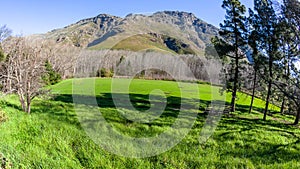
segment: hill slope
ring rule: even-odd
[[[123,50],[140,51],[144,50],[146,51],[150,51],[167,52],[181,54],[195,54],[195,53],[188,44],[186,44],[174,38],[170,37],[166,35],[162,35],[154,33],[149,33],[147,34],[138,34],[122,40],[111,48],[114,49],[119,49]]]
[[[237,101],[238,111],[228,116],[223,116],[215,132],[206,143],[199,144],[199,136],[207,115],[204,110],[210,94],[208,85],[199,85],[201,93],[200,110],[192,108],[191,112],[197,113],[197,118],[192,129],[179,144],[170,150],[157,156],[138,159],[114,155],[95,143],[85,132],[78,120],[76,112],[72,103],[72,80],[66,80],[52,87],[57,96],[52,100],[35,99],[33,103],[33,110],[30,116],[20,111],[17,97],[9,96],[0,102],[1,111],[5,113],[7,118],[6,122],[0,122],[0,166],[16,168],[134,168],[273,168],[299,168],[300,149],[299,140],[300,133],[298,128],[275,121],[269,120],[265,122],[261,121],[262,114],[258,113],[263,106],[257,98],[255,102],[255,113],[249,114],[247,110],[250,100],[246,95]],[[132,103],[139,109],[149,108],[149,92],[154,88],[159,88],[167,93],[168,101],[165,111],[160,117],[149,124],[128,121],[116,110],[111,94],[111,79],[96,79],[98,97],[101,113],[117,131],[130,136],[141,137],[149,137],[167,130],[177,117],[177,112],[174,107],[180,106],[180,89],[177,82],[134,80],[130,89]],[[194,104],[198,97],[194,92],[187,98],[188,104]],[[129,79],[117,79],[122,85]],[[191,83],[184,87],[190,88]],[[87,108],[86,114],[90,113]],[[122,91],[117,94],[122,95]]]

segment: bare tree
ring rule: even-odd
[[[11,36],[12,31],[4,25],[5,26],[1,26],[0,29],[0,62],[4,60],[5,58],[5,56],[3,52],[1,44],[3,40],[4,40],[10,36]]]
[[[2,82],[4,78],[3,88],[7,90],[5,91],[16,93],[19,97],[20,102],[23,110],[29,114],[31,110],[31,103],[32,99],[41,93],[41,88],[43,85],[42,76],[44,72],[45,55],[43,52],[43,45],[31,41],[27,39],[22,37],[17,38],[13,38],[8,41],[3,45],[3,49],[7,56],[6,60],[3,64],[4,68],[0,75],[1,75]]]
[[[4,25],[5,26],[1,26],[0,29],[0,70],[1,72],[5,72],[5,67],[4,69],[3,61],[5,61],[6,57],[2,48],[2,42],[7,38],[10,36],[11,36],[12,31]],[[1,82],[2,82],[0,86],[0,89],[4,88],[3,87],[3,83],[5,80],[1,78],[0,81]]]
[[[44,51],[46,55],[47,59],[51,64],[54,70],[59,73],[62,77],[64,79],[68,78],[73,76],[74,69],[74,65],[75,65],[79,55],[80,55],[82,49],[66,44],[59,44],[51,41],[47,41],[45,45]]]
[[[2,41],[10,36],[11,36],[12,30],[11,32],[11,28],[10,30],[6,25],[2,26],[0,28],[0,42],[2,42]]]

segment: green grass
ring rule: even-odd
[[[122,39],[124,38],[120,38],[123,40],[115,40],[120,42],[115,44],[109,41],[105,41],[104,44],[101,43],[91,47],[89,48],[93,50],[110,49],[122,50],[139,51],[154,51],[158,52],[167,53],[176,54],[176,52],[170,49],[162,43],[158,41],[152,41],[150,40],[154,37],[148,34],[139,34],[137,35],[132,36]]]
[[[255,100],[254,113],[248,114],[248,106],[250,102],[250,97],[244,94],[239,93],[239,98],[237,102],[237,111],[228,115],[224,115],[220,121],[215,132],[206,143],[198,143],[199,135],[206,119],[207,115],[204,110],[211,99],[211,91],[219,91],[218,87],[211,87],[202,83],[198,85],[186,83],[179,84],[169,81],[132,80],[129,89],[130,99],[135,108],[140,111],[147,110],[151,104],[158,104],[160,99],[166,99],[167,104],[164,113],[158,118],[149,123],[139,123],[124,118],[116,109],[112,97],[122,98],[126,95],[125,88],[129,81],[128,79],[114,79],[114,86],[112,91],[112,79],[96,79],[95,84],[96,99],[102,114],[109,123],[119,132],[132,137],[149,137],[159,134],[168,129],[177,118],[180,101],[191,106],[186,115],[195,113],[197,118],[191,130],[180,143],[168,151],[156,156],[138,159],[119,156],[108,152],[91,140],[84,131],[72,104],[72,80],[66,80],[51,87],[55,96],[51,99],[45,99],[39,98],[34,100],[31,116],[20,111],[20,106],[16,96],[7,96],[0,101],[1,112],[5,113],[6,120],[0,123],[0,157],[5,156],[14,168],[273,168],[300,168],[300,129],[294,126],[285,124],[275,119],[283,119],[291,123],[293,118],[289,116],[282,116],[275,113],[279,110],[276,106],[266,121],[262,121],[262,110],[264,106],[264,102],[258,99]],[[83,86],[74,86],[76,96],[87,98],[91,97],[93,92],[89,86],[94,83],[93,79],[76,79],[75,83]],[[149,100],[149,93],[154,89],[161,89],[165,94],[164,96],[158,91],[150,104]],[[195,91],[195,87],[199,87],[200,97]],[[131,113],[124,106],[123,113]],[[226,94],[226,100],[230,101],[230,95]],[[180,90],[187,91],[182,97]],[[85,111],[87,116],[92,115],[89,111]],[[217,93],[215,99],[222,99]],[[89,89],[84,92],[76,89]],[[90,105],[80,104],[84,107]],[[200,105],[200,109],[194,108]]]
[[[158,41],[152,41],[150,40],[155,38],[154,37],[150,35],[146,34],[142,34],[138,35],[132,36],[121,41],[114,46],[113,47],[112,49],[138,51],[146,50],[163,52],[166,53],[176,54],[177,53],[173,51],[168,48],[162,43],[159,42],[157,38],[156,40]]]
[[[172,81],[158,81],[135,79],[132,81],[129,79],[114,79],[116,86],[112,89],[112,79],[95,79],[91,78],[89,79],[77,79],[75,83],[80,83],[81,80],[82,82],[79,87],[88,88],[91,83],[95,83],[95,94],[98,95],[105,93],[111,94],[112,90],[118,93],[125,93],[126,88],[125,85],[131,83],[129,92],[132,94],[141,94],[148,95],[152,90],[157,89],[164,91],[166,95],[178,97],[182,97],[180,90],[177,83]],[[214,91],[216,99],[221,99],[221,100],[226,98],[226,102],[229,103],[231,100],[231,94],[229,93],[219,97],[219,87],[215,86],[211,86],[206,84],[199,84],[198,87],[200,95],[198,97],[196,90],[197,90],[196,85],[182,82],[183,88],[191,88],[191,92],[187,92],[187,98],[198,99],[208,102],[211,101],[212,97],[211,91]],[[73,89],[72,91],[73,80],[69,79],[62,82],[52,87],[53,93],[57,93],[61,95],[72,95]],[[249,95],[242,93],[238,93],[238,97],[237,102],[238,106],[237,111],[245,112],[250,104],[251,98]],[[254,103],[254,110],[262,112],[266,103],[263,100],[255,98]],[[275,112],[280,110],[278,106],[270,105],[270,112]]]

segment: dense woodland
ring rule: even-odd
[[[131,77],[151,79],[182,80],[191,80],[195,78],[202,81],[207,81],[218,85],[225,84],[223,89],[232,92],[231,111],[235,111],[235,105],[238,90],[252,95],[252,98],[259,97],[266,101],[263,120],[266,120],[271,103],[281,107],[281,113],[295,114],[295,124],[299,124],[300,112],[300,83],[299,79],[300,73],[299,65],[300,23],[300,2],[296,0],[285,0],[281,3],[270,0],[254,0],[254,9],[248,9],[237,0],[224,0],[222,6],[226,12],[224,23],[220,24],[219,36],[212,38],[212,43],[206,46],[205,57],[190,55],[179,55],[173,56],[185,62],[193,74],[185,70],[184,66],[174,64],[172,59],[168,59],[173,55],[153,52],[134,52],[118,50],[103,50],[97,51],[84,49],[75,44],[71,46],[67,44],[58,44],[49,40],[45,41],[34,40],[29,37],[12,37],[10,29],[5,26],[0,28],[1,54],[1,90],[5,93],[14,93],[18,94],[23,110],[30,113],[31,100],[36,96],[46,92],[41,90],[43,86],[57,83],[62,79],[77,77]],[[153,63],[152,67],[165,63],[169,63],[168,72],[154,69],[141,70],[144,62]],[[251,102],[249,113],[251,112],[253,102]],[[215,72],[221,72],[220,76]],[[174,78],[174,74],[179,76]]]

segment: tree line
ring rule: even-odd
[[[220,24],[219,36],[212,38],[212,46],[209,45],[205,53],[211,57],[220,57],[226,65],[224,76],[226,80],[226,89],[232,92],[231,107],[231,111],[235,111],[235,102],[237,98],[236,92],[243,89],[242,84],[251,82],[252,86],[251,94],[252,96],[249,112],[252,111],[254,97],[258,94],[264,98],[266,102],[265,106],[263,120],[266,120],[267,115],[271,99],[276,98],[277,102],[281,102],[281,113],[284,113],[285,109],[292,111],[296,116],[294,124],[298,124],[300,116],[300,82],[299,78],[300,72],[300,52],[299,54],[300,42],[300,2],[297,0],[284,0],[280,2],[269,0],[254,0],[254,9],[248,9],[248,15],[246,15],[246,7],[238,0],[224,0],[222,6],[225,9],[226,13],[224,22]],[[249,64],[252,68],[252,75],[245,79],[241,74]],[[210,51],[213,46],[216,50],[216,54]]]
[[[1,39],[0,44],[0,81],[1,83],[0,88],[2,92],[8,94],[13,93],[18,95],[23,111],[31,113],[31,101],[37,96],[47,92],[44,87],[47,85],[52,85],[63,79],[71,78],[92,77],[129,77],[149,79],[174,80],[192,80],[211,81],[216,84],[220,83],[217,72],[219,72],[222,66],[218,60],[195,56],[196,55],[178,55],[166,54],[155,52],[136,52],[121,50],[90,50],[73,45],[57,43],[54,41],[41,39],[34,37],[24,37],[20,36],[14,37],[11,36],[11,30],[4,25],[0,30]]]

